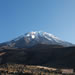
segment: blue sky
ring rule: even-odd
[[[6,41],[10,40],[18,36],[27,33],[25,32],[36,31],[43,31],[51,33],[60,38],[63,40],[65,40],[71,42],[75,44],[75,0],[0,0],[0,43]]]

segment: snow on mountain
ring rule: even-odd
[[[60,40],[59,38],[51,34],[46,32],[36,31],[34,32],[29,32],[21,36],[19,36],[19,37],[12,40],[8,42],[2,43],[4,44],[11,47],[22,48],[26,48],[24,47],[28,48],[26,47],[31,47],[38,44],[42,44],[55,45],[61,45],[65,47],[72,46],[74,45],[72,44],[71,43]]]

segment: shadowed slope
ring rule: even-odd
[[[66,67],[71,68],[75,68],[75,47],[65,47],[67,48],[59,47],[60,48],[56,47],[52,48],[53,47],[47,46],[43,45],[45,46],[36,46],[35,48],[23,49],[9,49],[1,50],[0,53],[0,62],[1,64],[10,63],[26,64],[29,65],[42,65],[54,67],[61,67],[61,68],[65,67],[66,69]]]

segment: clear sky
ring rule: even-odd
[[[25,32],[36,31],[43,31],[51,33],[60,38],[63,40],[65,40],[71,42],[75,44],[75,0],[0,0],[0,43],[6,41],[10,40],[18,36],[27,33]]]

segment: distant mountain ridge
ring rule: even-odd
[[[60,45],[64,47],[74,46],[72,45],[74,44],[64,41],[60,40],[59,38],[49,33],[40,31],[36,31],[34,32],[29,32],[12,40],[7,42],[2,43],[1,42],[0,47],[5,47],[9,48],[7,47],[12,48],[29,48],[38,44],[42,44],[53,45]]]

